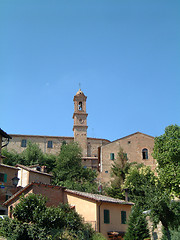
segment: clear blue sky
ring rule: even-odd
[[[174,0],[75,0],[0,0],[0,73],[1,105],[0,127],[9,134],[22,134],[64,136],[73,136],[73,97],[79,89],[79,82],[83,92],[87,95],[88,129],[88,136],[113,140],[139,131],[154,136],[162,135],[165,127],[171,124],[180,124],[180,0]]]

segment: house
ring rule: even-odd
[[[0,163],[2,163],[2,160],[3,156],[1,154],[1,150],[2,148],[7,146],[9,144],[9,140],[13,138],[5,132],[0,128]]]
[[[18,173],[18,168],[16,167],[10,166],[0,163],[0,215],[6,215],[7,213],[7,208],[3,206],[3,203],[9,198],[16,192],[19,190],[19,189],[16,184],[16,183],[13,182],[14,178],[16,180]]]
[[[90,223],[97,232],[101,232],[109,240],[109,236],[113,236],[113,234],[119,237],[118,239],[122,239],[127,229],[127,220],[129,216],[133,203],[122,200],[109,197],[97,194],[94,194],[65,189],[65,202],[67,202],[71,205],[74,205],[77,212],[83,217],[85,222]]]
[[[122,148],[127,157],[128,161],[128,162],[132,163],[133,162],[137,162],[138,164],[142,163],[147,166],[150,166],[152,170],[155,170],[156,165],[156,161],[155,160],[152,156],[154,144],[154,137],[151,136],[140,132],[135,133],[127,136],[116,140],[112,142],[100,147],[100,171],[99,178],[101,182],[109,182],[110,176],[111,168],[113,164],[118,158],[118,153],[120,150],[120,148]]]
[[[4,205],[8,207],[8,216],[12,218],[11,211],[19,201],[20,196],[23,194],[26,196],[30,193],[41,194],[47,198],[47,206],[58,206],[59,203],[67,203],[74,207],[77,212],[83,217],[85,222],[90,223],[95,230],[102,233],[107,239],[114,234],[119,235],[119,239],[123,239],[123,237],[127,228],[127,220],[129,216],[133,203],[122,200],[109,197],[101,195],[82,192],[66,189],[64,187],[56,186],[51,185],[42,183],[32,182],[18,192],[5,202]]]
[[[45,172],[44,166],[42,167],[38,166],[40,165],[30,166],[26,166],[19,164],[16,165],[16,166],[19,170],[18,175],[19,181],[18,186],[24,187],[28,185],[29,183],[34,182],[41,182],[46,184],[50,184],[51,182],[52,175]]]

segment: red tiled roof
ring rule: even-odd
[[[73,194],[79,196],[80,196],[94,200],[98,202],[106,202],[119,204],[132,205],[135,203],[125,201],[123,200],[110,197],[98,194],[94,194],[90,193],[77,191],[73,190],[66,189],[65,191],[68,193]]]
[[[41,174],[52,177],[54,175],[46,173],[39,171],[35,170],[30,167],[25,166],[20,164],[17,164],[16,167],[23,168],[24,170],[28,170],[27,171],[36,173]]]
[[[17,170],[20,170],[18,168],[13,166],[7,165],[0,163],[0,166],[10,168]]]
[[[46,184],[38,182],[33,182],[27,185],[16,193],[5,202],[4,201],[3,205],[8,206],[10,202],[20,195],[26,190],[32,186],[35,185],[42,185],[46,187],[60,189],[65,189],[65,187],[52,185],[48,184]]]

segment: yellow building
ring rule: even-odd
[[[102,233],[108,240],[110,235],[115,235],[119,237],[118,239],[122,239],[127,229],[127,220],[129,216],[133,203],[122,200],[109,197],[97,194],[94,194],[65,189],[65,202],[67,202],[71,205],[74,205],[76,210],[79,214],[83,216],[85,222],[90,223],[96,231]]]
[[[127,227],[127,220],[129,216],[133,203],[122,200],[109,197],[101,195],[82,192],[66,189],[62,187],[42,183],[32,182],[18,192],[5,202],[5,204],[8,208],[8,213],[9,217],[12,217],[10,210],[14,208],[19,201],[20,197],[23,193],[26,197],[29,193],[40,194],[47,197],[47,206],[58,206],[59,202],[67,203],[75,209],[83,218],[85,223],[91,224],[95,231],[102,233],[108,240],[110,236],[115,235],[119,237],[115,239],[122,239],[126,231]]]

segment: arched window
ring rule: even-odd
[[[82,111],[82,102],[79,102],[78,109],[80,111]]]
[[[148,159],[148,149],[144,148],[142,151],[142,158],[144,159]]]

